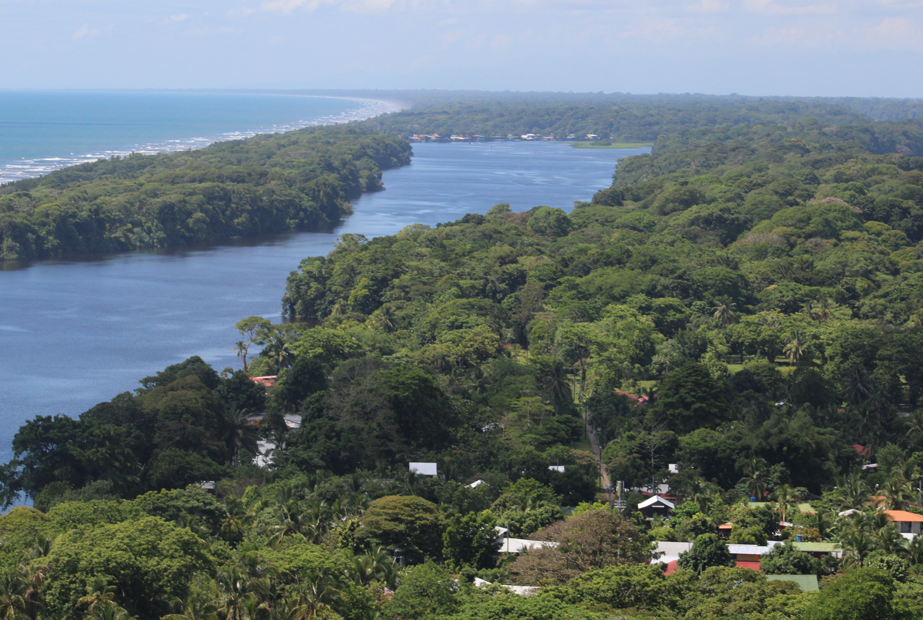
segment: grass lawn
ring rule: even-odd
[[[572,145],[573,148],[582,149],[634,149],[646,147],[652,147],[653,143],[608,143],[608,144],[592,142],[574,142]]]

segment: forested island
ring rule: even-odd
[[[23,493],[34,501],[0,516],[0,608],[11,618],[435,619],[794,618],[923,618],[923,539],[919,534],[923,438],[923,137],[921,121],[871,122],[839,104],[771,102],[746,110],[748,121],[700,114],[695,100],[673,117],[664,107],[651,154],[623,159],[610,186],[568,212],[543,206],[518,214],[504,205],[432,228],[416,224],[382,239],[344,234],[328,257],[307,257],[288,279],[282,302],[288,323],[275,325],[260,317],[240,317],[237,349],[243,369],[217,372],[196,356],[142,380],[141,387],[74,417],[37,417],[21,428],[14,441],[15,458],[0,469],[3,498],[9,506]],[[695,542],[667,571],[651,545],[688,542]],[[620,499],[602,489],[599,466],[628,489]],[[671,498],[669,515],[644,512],[654,493]],[[777,575],[814,577],[821,591],[809,592]],[[757,562],[738,565],[726,543],[745,546],[736,558],[761,549]],[[436,463],[438,476],[411,472],[409,463]]]

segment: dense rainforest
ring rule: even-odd
[[[418,224],[377,240],[344,234],[328,257],[308,257],[291,274],[281,303],[290,321],[277,326],[260,317],[241,318],[236,348],[244,369],[218,372],[196,357],[141,380],[141,387],[72,418],[64,415],[31,419],[14,438],[14,458],[0,469],[0,486],[7,506],[24,494],[33,501],[0,517],[0,608],[11,618],[433,619],[656,618],[923,618],[923,536],[907,541],[879,507],[923,515],[919,499],[923,459],[923,167],[917,121],[871,123],[847,113],[784,119],[772,110],[750,121],[688,126],[666,115],[651,153],[621,160],[611,186],[567,212],[542,206],[517,214],[505,204],[432,228]],[[841,544],[844,557],[819,560],[784,543],[762,557],[761,573],[735,566],[718,532],[728,523],[733,544],[765,544],[768,539]],[[696,542],[671,575],[650,561],[653,540]],[[665,485],[677,501],[671,519],[644,519],[636,506]],[[600,480],[600,462],[611,482],[625,482],[624,505],[610,506]],[[503,553],[501,534],[551,543],[519,553]],[[765,575],[810,574],[821,578],[819,593]],[[409,462],[436,462],[438,477],[409,472]],[[475,580],[539,588],[529,596]],[[269,391],[248,377],[278,375]]]
[[[409,164],[411,151],[404,141],[351,128],[324,127],[217,143],[203,149],[158,155],[134,154],[57,170],[41,178],[20,181],[0,186],[0,260],[36,259],[79,253],[112,252],[212,242],[299,230],[329,229],[350,211],[349,201],[365,192],[381,190],[381,170]]]
[[[901,121],[923,117],[923,103],[918,100],[859,98],[816,98],[685,95],[634,95],[618,93],[507,93],[411,91],[402,93],[383,92],[379,95],[409,102],[406,110],[363,121],[362,125],[387,133],[407,137],[417,134],[448,136],[456,134],[505,139],[532,133],[562,139],[583,139],[589,134],[623,143],[653,143],[659,136],[696,128],[707,128],[722,124],[780,123],[811,116],[821,118],[826,126],[877,120]]]

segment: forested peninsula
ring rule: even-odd
[[[140,387],[79,415],[33,418],[14,437],[14,458],[0,469],[0,489],[8,506],[23,492],[35,503],[0,516],[0,606],[10,618],[131,618],[468,620],[666,618],[923,619],[923,508],[919,496],[923,474],[923,166],[920,121],[870,122],[836,106],[801,117],[797,107],[752,118],[657,132],[652,153],[621,160],[611,185],[569,212],[542,205],[518,214],[504,204],[434,227],[415,225],[381,239],[344,234],[329,256],[306,258],[289,277],[282,301],[288,323],[241,316],[236,347],[243,369],[217,372],[196,356],[143,379]],[[627,489],[620,498],[602,487],[601,472]],[[412,471],[409,463],[436,463],[436,477]],[[692,541],[669,565],[659,552]],[[662,127],[684,125],[666,114]]]
[[[57,170],[41,178],[18,181],[0,187],[0,260],[37,259],[80,253],[112,252],[229,241],[233,239],[293,231],[329,229],[351,211],[348,200],[382,188],[380,171],[410,163],[411,149],[404,141],[350,127],[323,127],[216,143],[203,149],[157,155],[134,154]]]

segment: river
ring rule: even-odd
[[[329,253],[339,233],[360,233],[370,237],[395,233],[408,224],[450,222],[469,212],[483,213],[496,203],[506,202],[519,212],[540,204],[569,209],[575,200],[589,200],[595,191],[609,185],[617,159],[649,150],[574,149],[563,143],[502,142],[472,145],[450,144],[415,144],[412,165],[383,173],[386,191],[363,196],[354,202],[354,214],[333,233],[299,233],[233,245],[88,257],[23,264],[0,263],[0,463],[11,459],[13,434],[30,417],[63,413],[74,417],[97,403],[138,387],[139,379],[196,354],[219,370],[242,367],[232,349],[239,336],[233,326],[240,319],[255,314],[279,321],[286,276],[306,257]]]

